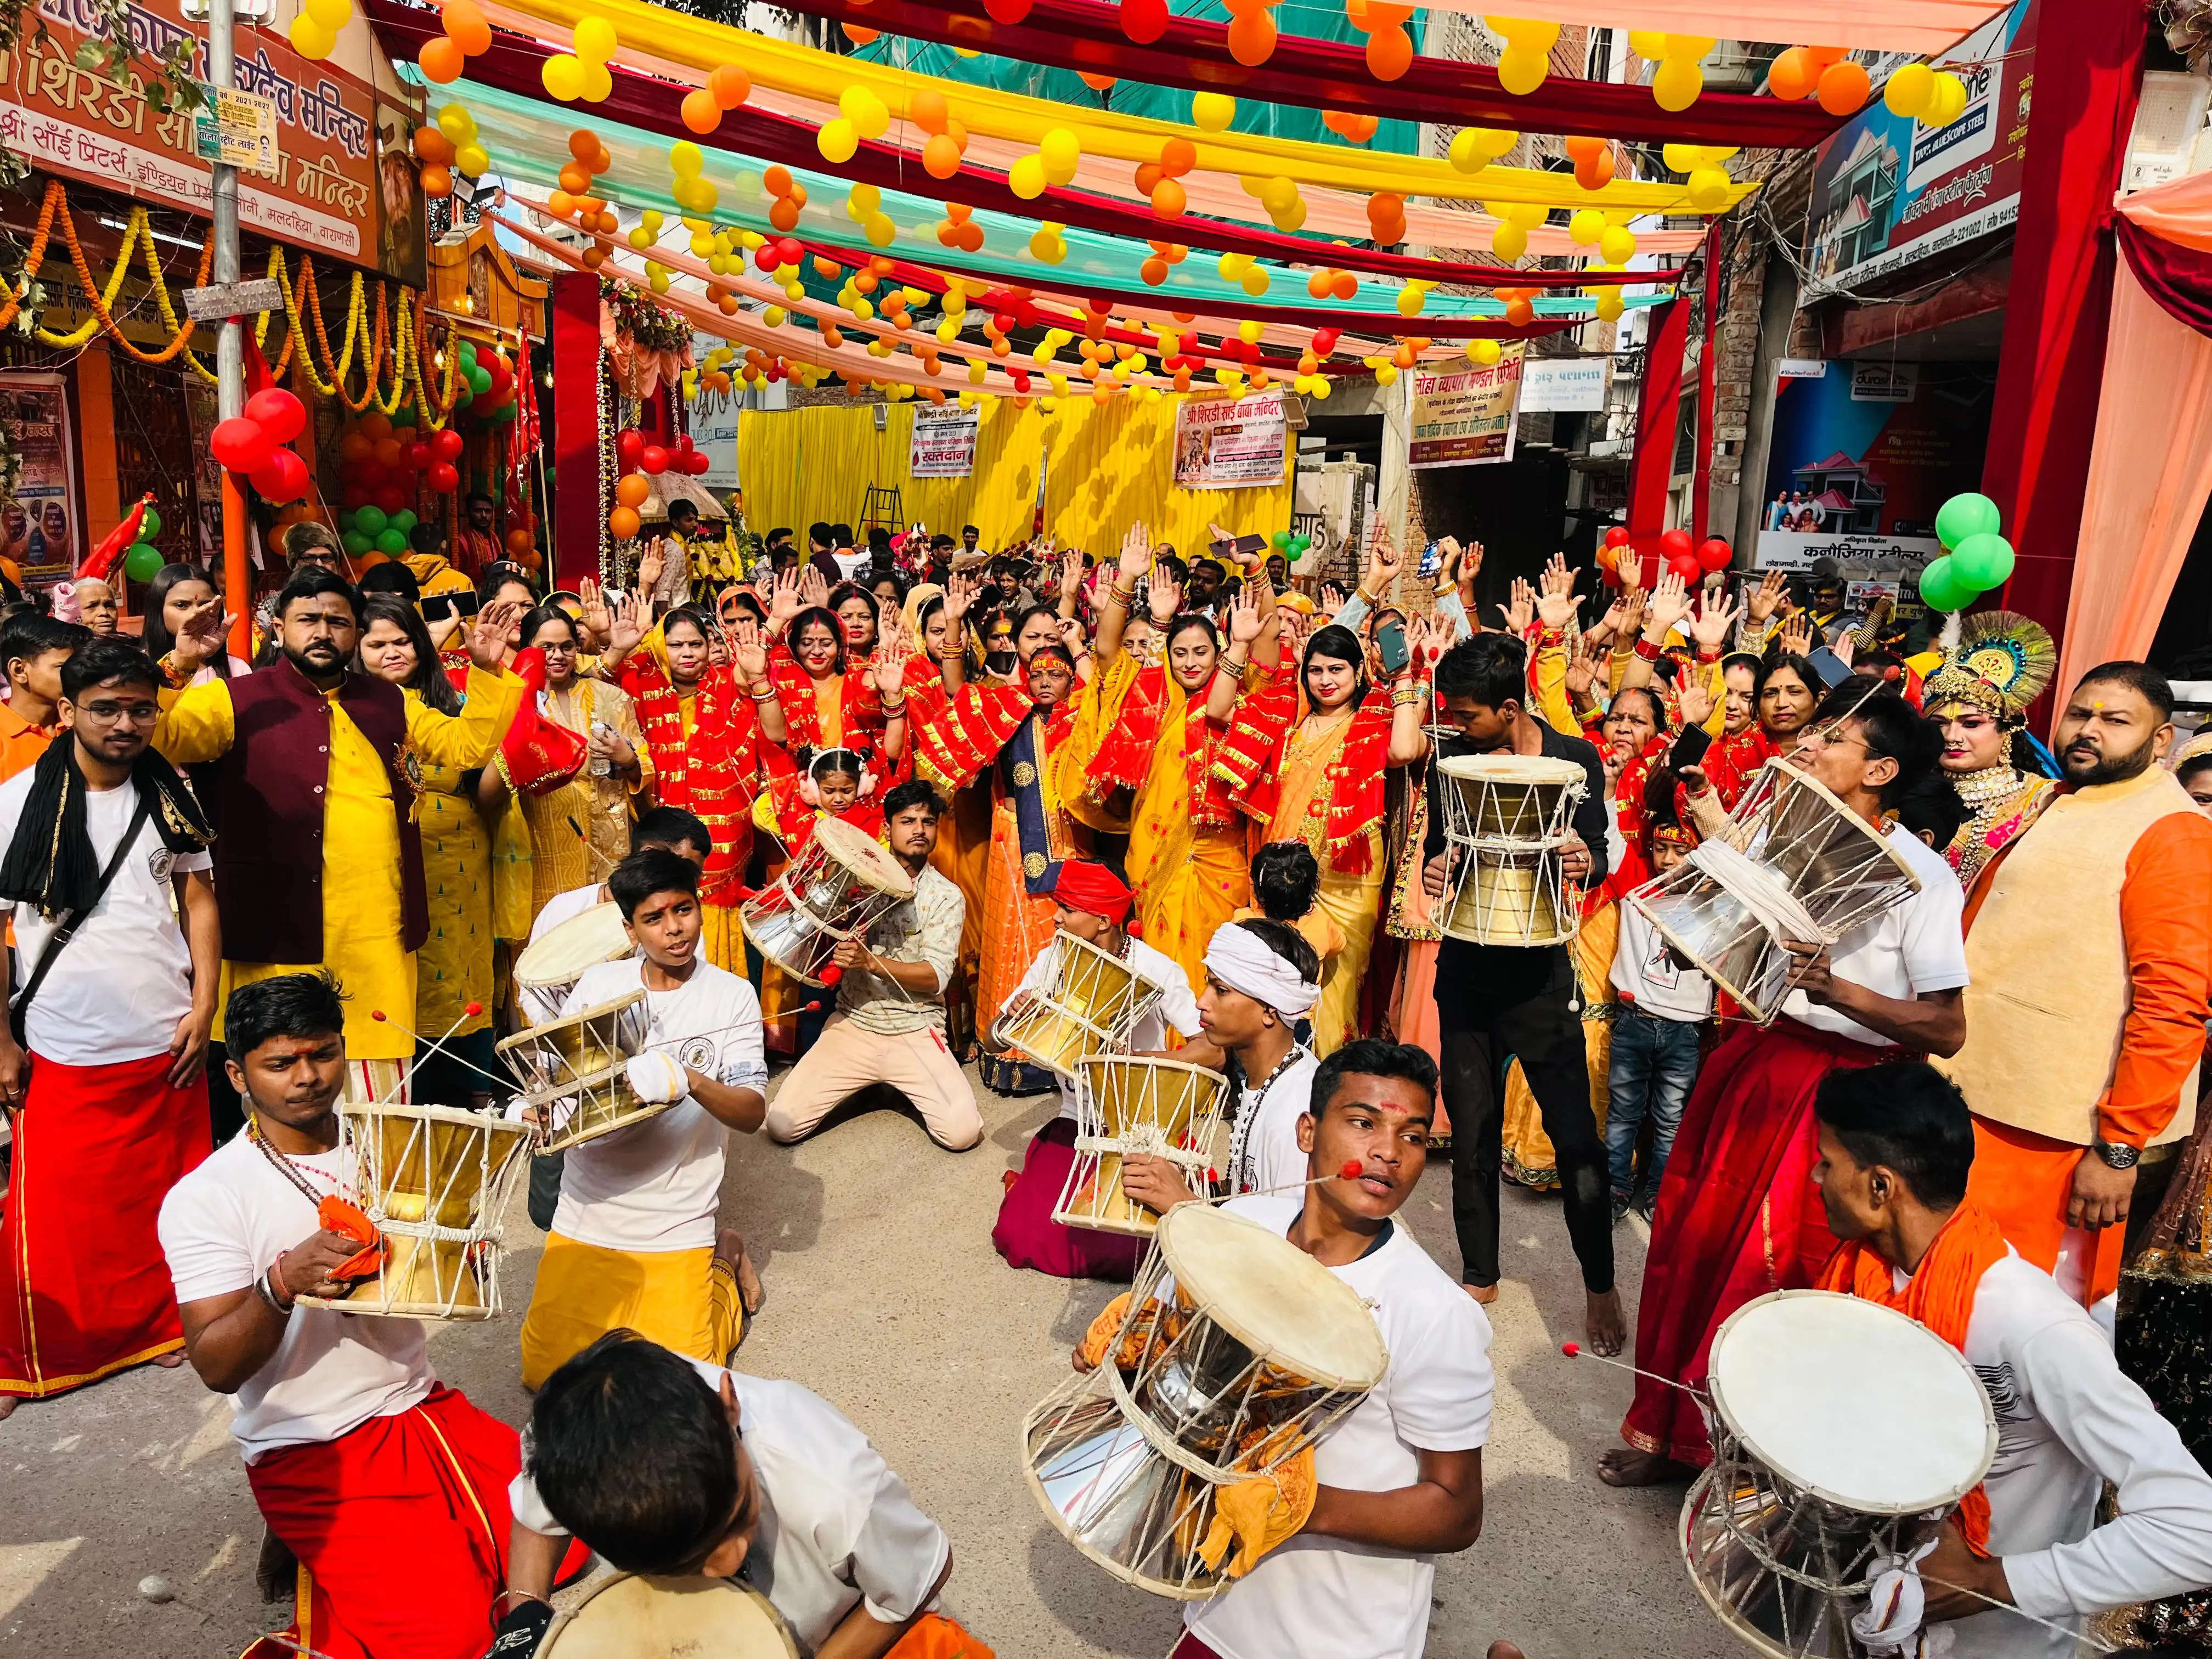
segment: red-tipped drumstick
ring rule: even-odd
[[[1699,1391],[1692,1386],[1620,1360],[1584,1351],[1580,1343],[1566,1341],[1560,1345],[1562,1353],[1570,1358],[1588,1358],[1682,1390],[1700,1397]]]

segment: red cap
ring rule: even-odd
[[[1055,898],[1066,907],[1097,915],[1119,926],[1124,921],[1133,902],[1133,893],[1106,865],[1091,860],[1069,860],[1060,865],[1054,891]]]

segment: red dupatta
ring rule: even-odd
[[[817,684],[786,646],[777,643],[769,652],[769,675],[778,692],[787,728],[786,745],[795,751],[798,748],[819,749],[824,746],[817,698],[834,683],[840,702],[841,745],[878,755],[885,721],[879,699],[863,667],[849,668],[839,677]]]
[[[1340,751],[1324,773],[1329,796],[1324,812],[1323,854],[1329,867],[1340,874],[1364,874],[1371,866],[1370,842],[1386,815],[1386,784],[1393,708],[1389,687],[1374,687],[1352,719]],[[1264,825],[1273,817],[1279,801],[1279,781],[1287,745],[1295,732],[1303,698],[1296,665],[1286,665],[1271,684],[1241,698],[1230,729],[1214,745],[1213,775],[1227,787],[1234,805]]]
[[[909,742],[914,773],[948,793],[975,782],[996,761],[1001,750],[1034,708],[1034,701],[1024,686],[963,686],[927,713],[909,706]],[[1073,698],[1058,707],[1073,711]]]
[[[763,779],[792,771],[792,763],[781,749],[763,739],[751,699],[738,685],[728,667],[712,668],[699,680],[695,697],[693,729],[688,737],[684,732],[680,696],[659,661],[648,652],[632,652],[616,672],[616,683],[632,697],[654,762],[657,795],[661,804],[690,810],[707,824],[714,842],[701,877],[702,902],[726,907],[738,902],[744,868],[750,857],[753,827],[750,810]]]
[[[1223,746],[1247,713],[1242,742],[1246,750],[1278,738],[1295,710],[1295,699],[1266,696],[1278,675],[1271,674],[1257,687],[1241,693],[1227,724],[1218,726],[1207,717],[1202,699],[1182,691],[1164,665],[1155,665],[1139,669],[1087,771],[1089,794],[1099,803],[1115,788],[1140,789],[1150,774],[1154,753],[1164,726],[1179,711],[1182,714],[1186,799],[1194,823],[1218,828],[1235,823],[1237,805],[1215,765]]]

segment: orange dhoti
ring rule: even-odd
[[[2117,1224],[2094,1231],[2068,1226],[2066,1220],[2075,1170],[2081,1158],[2095,1155],[2085,1146],[2037,1134],[1974,1115],[1975,1152],[1966,1198],[1996,1218],[2006,1240],[2027,1261],[2051,1273],[2065,1292],[2087,1307],[2117,1291],[2124,1255],[2124,1224]]]

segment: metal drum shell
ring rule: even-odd
[[[1079,1063],[1079,1146],[1053,1219],[1061,1224],[1137,1237],[1152,1237],[1158,1225],[1158,1214],[1121,1193],[1121,1169],[1128,1151],[1103,1149],[1086,1152],[1080,1143],[1087,1138],[1127,1141],[1139,1126],[1149,1126],[1163,1143],[1184,1146],[1203,1158],[1211,1146],[1229,1085],[1224,1074],[1185,1062],[1147,1057],[1092,1054]],[[1175,1096],[1164,1112],[1158,1098],[1171,1085]]]

